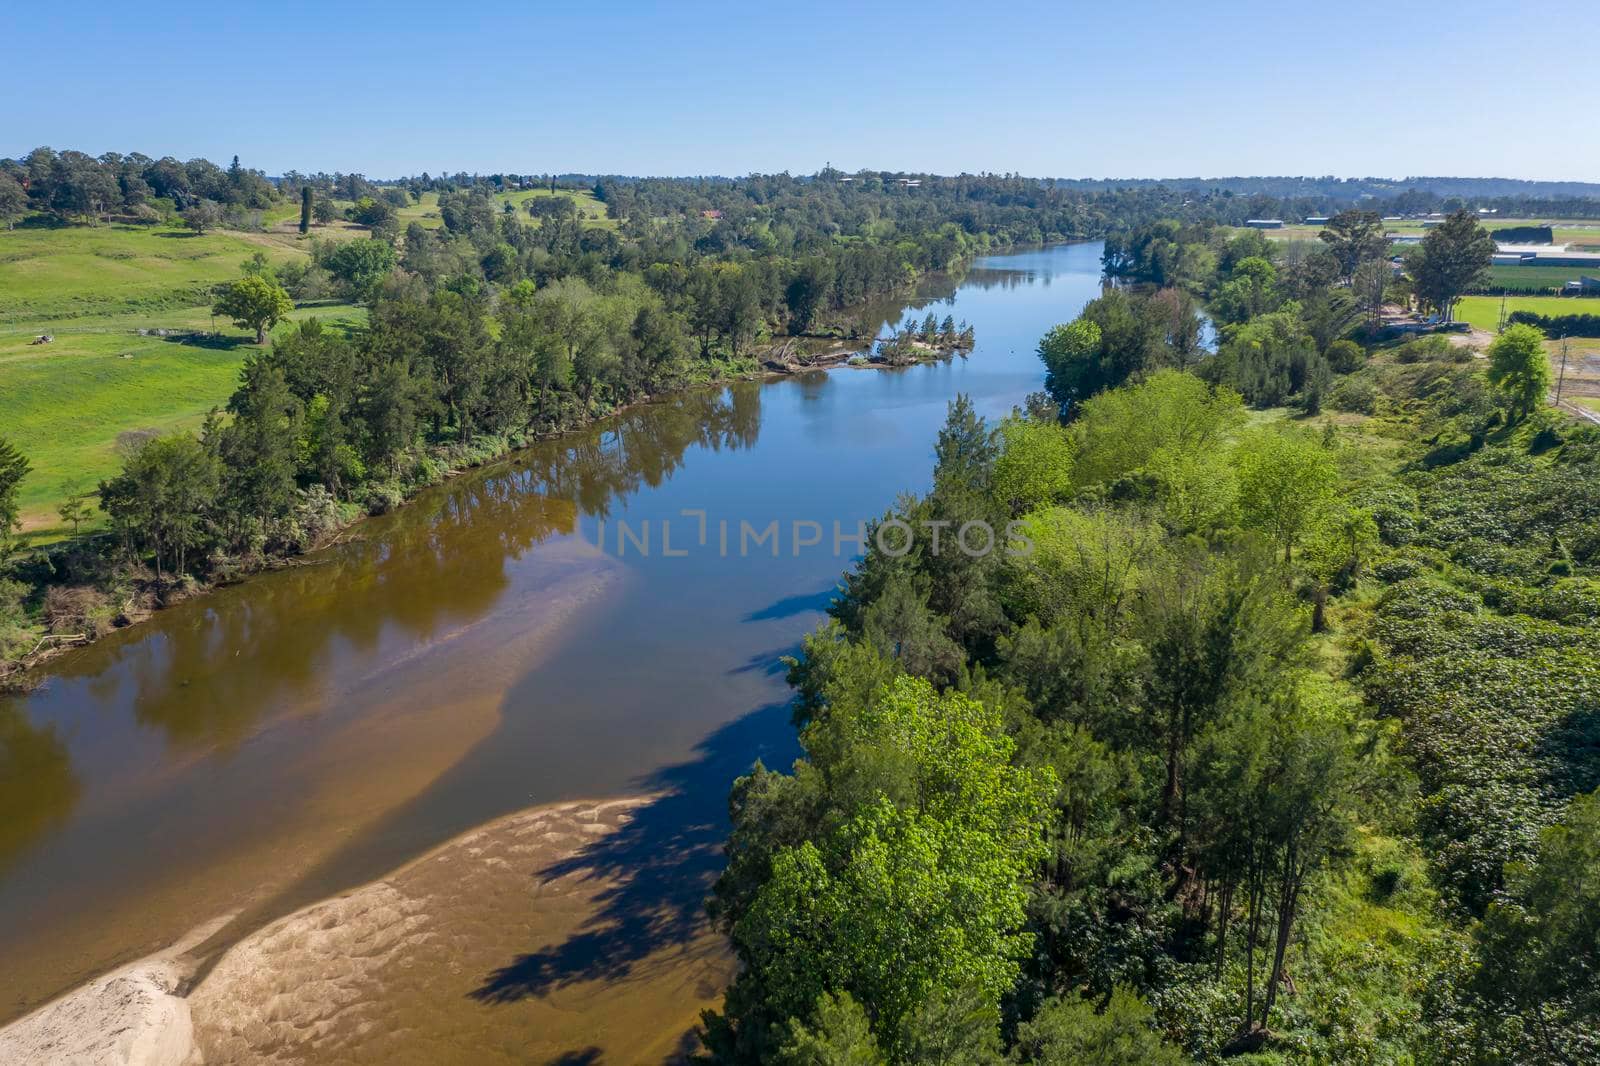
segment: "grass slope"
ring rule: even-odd
[[[496,199],[502,202],[511,202],[517,205],[519,212],[526,218],[525,203],[531,199],[559,196],[571,199],[576,203],[580,216],[587,225],[612,229],[617,227],[618,221],[608,217],[606,205],[595,198],[591,192],[560,189],[553,193],[547,188],[506,192],[497,194]]]
[[[260,249],[276,262],[307,257],[307,241],[298,234],[299,204],[283,204],[266,213],[263,232],[214,231],[198,236],[183,228],[124,225],[56,226],[36,220],[0,235],[0,431],[28,456],[34,469],[20,490],[25,529],[42,540],[62,533],[55,509],[71,491],[87,491],[118,468],[118,439],[127,433],[166,432],[198,425],[212,407],[224,404],[236,385],[238,370],[253,346],[227,322],[214,322],[209,313],[211,287],[240,275],[241,264]],[[536,189],[503,193],[497,198],[522,210],[526,200],[555,195],[572,199],[588,225],[615,228],[603,205],[587,191]],[[442,226],[436,192],[398,211],[401,225]],[[346,304],[297,309],[294,319],[315,315],[347,326],[360,321],[363,312]],[[227,342],[203,345],[139,334],[138,330],[223,331]],[[338,221],[312,227],[311,236],[327,240],[367,238],[366,228]],[[47,346],[29,343],[44,332],[56,338]]]
[[[89,227],[24,227],[0,233],[0,329],[10,330],[61,319],[137,311],[152,311],[197,306],[206,302],[208,287],[238,275],[240,264],[261,247],[278,260],[307,253],[275,239],[272,234],[242,234],[215,230],[200,236],[183,229],[112,224]]]
[[[0,431],[28,456],[34,470],[20,488],[25,529],[45,539],[60,532],[55,508],[71,490],[87,491],[118,468],[118,436],[131,431],[168,431],[197,425],[211,407],[224,404],[234,388],[239,368],[253,345],[227,321],[213,322],[209,312],[211,286],[239,276],[242,263],[260,249],[277,263],[308,255],[295,229],[298,213],[264,233],[217,231],[198,236],[181,229],[114,224],[89,227],[26,226],[0,233]],[[206,346],[138,334],[138,330],[209,331],[216,327],[226,337]],[[346,324],[359,320],[361,312],[344,304],[297,309],[295,319],[312,314]],[[51,344],[31,344],[43,332],[55,336]]]

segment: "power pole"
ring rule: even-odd
[[[1556,396],[1556,404],[1560,405],[1567,362],[1569,346],[1569,339],[1564,331],[1562,338],[1561,355],[1561,363]]]

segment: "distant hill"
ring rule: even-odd
[[[1437,196],[1482,199],[1514,197],[1600,199],[1600,182],[1540,181],[1504,178],[1448,177],[1354,178],[1287,176],[1237,176],[1212,178],[1190,177],[1155,179],[1053,179],[1061,187],[1096,189],[1151,185],[1164,185],[1188,189],[1231,192],[1236,195],[1263,195],[1281,198],[1327,196],[1341,199],[1390,198],[1406,192],[1420,192]]]

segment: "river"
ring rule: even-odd
[[[371,880],[468,829],[508,813],[553,801],[647,792],[668,794],[617,861],[656,869],[632,891],[678,893],[679,914],[649,926],[657,942],[699,916],[699,895],[715,867],[729,781],[757,758],[785,766],[796,753],[780,659],[815,625],[855,546],[832,541],[930,482],[933,443],[950,399],[965,392],[984,416],[1001,417],[1042,383],[1036,340],[1098,293],[1100,244],[1077,244],[983,258],[957,282],[933,282],[912,301],[879,310],[867,328],[932,311],[974,324],[978,344],[970,356],[899,370],[844,369],[699,391],[647,406],[455,479],[296,565],[223,589],[51,662],[41,689],[0,703],[0,1023],[113,966],[165,946],[206,918],[236,913],[216,947],[306,904]],[[740,542],[741,521],[758,533],[777,521],[779,544]],[[610,952],[643,952],[654,945],[619,941]]]

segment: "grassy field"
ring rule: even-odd
[[[212,407],[224,405],[237,384],[238,369],[255,346],[223,322],[224,337],[200,341],[137,335],[138,328],[207,331],[213,323],[203,306],[155,315],[135,314],[79,320],[56,330],[49,345],[32,345],[28,334],[0,333],[0,423],[6,435],[30,460],[34,469],[20,489],[25,528],[45,536],[57,531],[56,505],[71,492],[89,490],[119,467],[118,441],[125,433],[164,432],[197,426]],[[361,321],[362,311],[345,304],[297,308],[294,320],[314,315],[347,326]]]
[[[1600,272],[1600,268],[1590,268],[1554,266],[1495,266],[1490,268],[1487,283],[1490,287],[1501,286],[1526,288],[1537,287],[1553,289],[1561,288],[1567,281],[1575,280],[1587,273],[1591,275]]]
[[[1486,229],[1492,230],[1520,226],[1551,225],[1556,242],[1582,246],[1589,245],[1600,250],[1600,220],[1503,219],[1485,217],[1480,220]],[[1271,238],[1282,240],[1316,240],[1322,227],[1318,225],[1287,225],[1280,229],[1263,231]],[[1384,223],[1385,232],[1401,234],[1424,234],[1427,228],[1420,219]]]
[[[1506,315],[1521,309],[1544,315],[1585,314],[1600,314],[1600,299],[1573,297],[1535,296],[1509,296],[1504,301]],[[1469,323],[1477,328],[1493,332],[1497,330],[1500,318],[1502,298],[1498,296],[1466,296],[1456,307],[1456,318]]]
[[[128,432],[167,431],[197,425],[211,407],[224,404],[235,387],[239,367],[254,345],[228,322],[212,322],[209,287],[239,275],[242,263],[260,249],[276,262],[306,257],[305,244],[294,230],[297,210],[267,233],[214,231],[198,237],[177,228],[106,225],[91,227],[24,227],[0,233],[0,431],[28,456],[34,470],[20,488],[25,529],[42,538],[59,532],[55,507],[72,491],[87,491],[118,468],[118,438]],[[360,320],[360,310],[346,305],[297,308],[294,318],[315,315],[347,324]],[[224,336],[200,343],[140,335],[138,331],[210,332],[214,327]],[[30,343],[44,332],[55,338],[49,345]]]
[[[204,292],[212,285],[238,275],[240,264],[260,248],[278,260],[307,255],[291,241],[270,233],[249,234],[215,231],[199,236],[183,229],[110,224],[92,227],[23,227],[0,233],[0,329],[10,330],[52,320],[124,312],[157,311],[196,306],[208,300]]]
[[[442,228],[443,222],[438,211],[438,192],[424,192],[419,202],[397,210],[396,215],[402,229],[415,221],[428,228]]]
[[[523,206],[529,199],[562,196],[575,201],[580,215],[586,224],[604,228],[616,228],[618,221],[606,215],[606,204],[596,199],[590,191],[558,190],[554,193],[546,188],[500,193],[496,198],[501,201],[515,203],[525,220],[527,217]]]
[[[590,191],[562,190],[552,193],[547,189],[513,191],[497,194],[495,199],[501,203],[510,202],[516,204],[521,221],[530,221],[523,206],[528,199],[558,196],[569,198],[576,202],[580,214],[587,224],[607,228],[616,228],[616,221],[607,217],[605,204],[595,199]],[[424,192],[419,201],[396,210],[396,216],[402,230],[414,221],[428,228],[442,228],[443,222],[438,209],[439,194],[435,192]],[[341,209],[351,206],[349,201],[335,201],[334,205]],[[327,228],[332,232],[326,235],[339,236],[337,223]],[[291,222],[297,224],[299,215],[296,211]],[[317,230],[313,230],[314,235],[325,235]],[[355,227],[363,235],[366,230]]]
[[[63,532],[55,509],[70,493],[90,490],[119,467],[119,442],[129,435],[196,427],[212,407],[225,404],[235,387],[240,366],[255,346],[228,322],[214,322],[209,313],[211,287],[240,275],[242,264],[260,249],[276,262],[308,256],[307,241],[298,234],[299,205],[285,203],[264,213],[264,232],[213,231],[199,236],[179,227],[26,225],[0,233],[0,431],[28,456],[34,469],[20,489],[25,531],[46,540]],[[574,200],[587,224],[611,228],[617,225],[588,191],[538,189],[503,193],[498,199],[521,206],[531,198],[558,195]],[[398,211],[402,225],[442,226],[435,192]],[[293,319],[315,315],[347,327],[363,320],[360,308],[335,304],[298,308]],[[340,221],[311,228],[311,237],[336,240],[368,237],[366,228]],[[223,337],[178,339],[138,334],[160,329],[188,334],[221,331]],[[30,343],[45,332],[55,337],[49,345]]]

